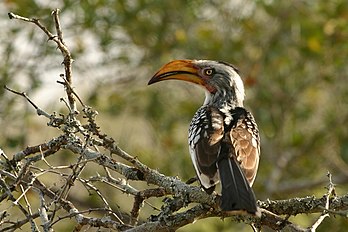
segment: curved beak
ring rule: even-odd
[[[158,82],[171,79],[180,80],[191,82],[196,84],[203,85],[203,81],[200,77],[198,71],[199,73],[199,67],[195,64],[193,60],[176,60],[171,62],[170,62],[165,65],[159,69],[159,71],[152,77],[148,83],[148,85]]]

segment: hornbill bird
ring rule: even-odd
[[[257,125],[252,114],[243,107],[244,94],[244,86],[237,69],[233,66],[225,62],[206,60],[175,60],[164,65],[152,78],[148,84],[152,84],[161,81],[173,79],[187,81],[202,86],[205,90],[205,100],[203,105],[196,112],[190,124],[188,140],[191,159],[200,183],[207,193],[211,194],[214,190],[217,183],[221,180],[221,203],[220,208],[224,211],[232,211],[232,213],[245,212],[259,216],[259,209],[257,206],[255,196],[251,187],[255,179],[258,167],[260,154],[260,140]]]

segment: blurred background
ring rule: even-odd
[[[83,1],[5,0],[0,3],[0,86],[6,85],[27,93],[35,103],[48,112],[66,112],[65,106],[58,98],[65,97],[63,87],[56,83],[63,70],[61,53],[35,25],[9,19],[6,13],[11,12],[24,16],[38,18],[54,32],[51,15],[51,10],[59,7],[64,38],[73,55],[73,86],[84,102],[99,111],[98,122],[103,132],[114,138],[120,146],[149,166],[167,175],[178,176],[184,181],[195,175],[188,153],[187,142],[187,130],[193,114],[204,101],[204,92],[196,86],[174,81],[148,87],[147,82],[160,67],[171,60],[184,58],[222,60],[236,65],[241,71],[246,88],[245,106],[253,113],[259,126],[261,137],[261,163],[254,187],[257,198],[261,200],[325,195],[328,182],[327,171],[332,173],[337,195],[347,194],[348,189],[348,4],[346,0],[279,1],[265,0],[226,1],[220,0],[165,1],[151,0],[97,0]],[[0,147],[9,157],[29,145],[34,145],[47,141],[61,132],[46,126],[46,119],[38,117],[30,105],[22,98],[9,93],[0,87]],[[217,218],[198,221],[194,224],[183,227],[178,231],[229,231],[233,228],[243,231],[251,231],[250,227]],[[318,231],[346,231],[348,221],[342,217],[331,217],[324,220]],[[304,227],[309,226],[318,215],[299,215],[292,220]],[[59,161],[50,160],[63,164],[73,157],[63,152]],[[120,193],[113,191],[116,203]],[[149,206],[147,212],[151,214],[157,214]],[[144,220],[150,215],[142,215]]]

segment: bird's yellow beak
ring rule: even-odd
[[[200,77],[198,71],[199,73],[199,69],[198,66],[194,64],[194,61],[190,60],[176,60],[171,62],[170,62],[165,65],[159,69],[159,71],[152,77],[148,83],[148,85],[155,83],[160,81],[173,79],[186,81],[201,85],[205,85],[203,81]]]

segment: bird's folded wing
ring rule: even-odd
[[[217,183],[219,178],[218,175],[216,163],[221,147],[220,142],[223,136],[224,132],[223,117],[220,112],[216,109],[212,107],[201,107],[196,113],[191,123],[189,133],[190,154],[196,170],[198,176],[202,185],[206,188],[213,186]]]
[[[246,177],[251,187],[255,179],[258,167],[259,162],[260,150],[260,141],[258,129],[253,117],[250,112],[243,109],[244,111],[237,120],[230,133],[232,143],[235,150],[235,158],[238,162]]]

